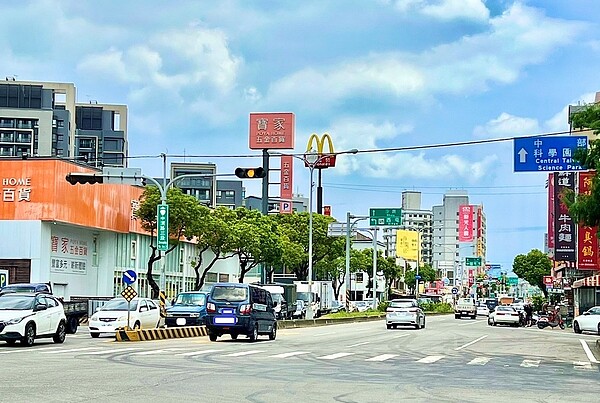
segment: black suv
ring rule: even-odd
[[[207,311],[206,324],[211,341],[216,341],[218,337],[228,333],[232,339],[237,339],[238,335],[246,335],[252,341],[256,341],[259,335],[268,335],[270,340],[276,339],[277,324],[274,307],[278,304],[272,300],[270,292],[256,285],[236,283],[217,283],[213,287],[208,296],[206,307]]]

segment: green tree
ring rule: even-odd
[[[226,259],[228,256],[225,252],[231,249],[232,237],[231,227],[237,218],[235,212],[228,208],[224,207],[218,207],[213,210],[199,204],[196,219],[186,229],[186,237],[196,242],[196,247],[197,255],[192,264],[195,274],[195,290],[200,290],[204,284],[206,275],[218,260]],[[207,251],[212,251],[212,257],[208,262],[204,262],[204,257]]]
[[[533,285],[538,286],[547,298],[547,293],[546,288],[543,282],[543,276],[550,275],[551,273],[552,263],[549,257],[539,250],[533,249],[526,255],[521,254],[516,256],[513,263],[513,270],[516,275]]]
[[[280,240],[277,223],[272,216],[262,214],[257,210],[249,210],[245,208],[236,208],[235,213],[237,218],[233,223],[231,230],[232,239],[227,251],[231,252],[232,256],[237,256],[239,260],[240,270],[239,282],[242,283],[246,274],[255,267],[261,263],[270,266],[276,265],[281,261],[282,255],[282,244]]]
[[[331,244],[331,246],[327,254],[323,259],[316,263],[315,267],[317,279],[327,280],[331,280],[335,298],[338,299],[341,288],[345,283],[345,238],[341,237],[337,237]]]
[[[147,279],[151,289],[151,297],[157,299],[159,296],[160,289],[153,276],[153,267],[154,263],[173,251],[177,246],[180,240],[185,234],[186,228],[194,222],[197,218],[199,202],[195,197],[185,194],[178,188],[169,188],[167,192],[167,203],[169,206],[169,247],[167,251],[163,252],[158,250],[155,244],[157,223],[156,219],[157,207],[161,200],[160,192],[158,188],[154,186],[148,186],[144,191],[140,197],[139,209],[135,212],[135,216],[141,220],[141,227],[150,233],[151,237],[150,247],[152,251],[147,262]]]
[[[564,200],[569,209],[570,214],[576,222],[584,224],[588,226],[598,226],[600,232],[600,178],[597,172],[593,173],[590,194],[576,194],[572,191],[568,190],[564,195]],[[571,122],[573,127],[577,129],[591,129],[596,136],[600,133],[600,105],[593,104],[576,113],[571,116]],[[600,139],[589,140],[589,145],[587,149],[577,149],[574,155],[574,159],[586,168],[597,170],[600,165]]]

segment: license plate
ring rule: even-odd
[[[178,326],[182,326],[186,325],[186,318],[178,318],[176,319],[176,323]]]
[[[226,314],[233,314],[234,312],[234,310],[232,309],[226,309],[226,308],[221,310],[221,313]]]
[[[236,320],[236,318],[234,317],[215,317],[214,319],[214,323],[217,324],[235,324]]]

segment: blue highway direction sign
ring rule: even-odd
[[[123,274],[123,282],[128,285],[130,285],[134,283],[136,281],[137,277],[137,273],[133,270],[126,270]]]
[[[577,148],[587,148],[587,136],[548,136],[544,137],[514,138],[514,172],[540,172],[577,171],[586,169],[572,159],[574,153]]]

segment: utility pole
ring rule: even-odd
[[[263,168],[266,174],[262,181],[262,190],[261,211],[263,215],[268,215],[269,189],[269,156],[268,149],[262,149],[263,164]],[[261,263],[261,283],[263,284],[267,283],[267,272],[265,263]]]

